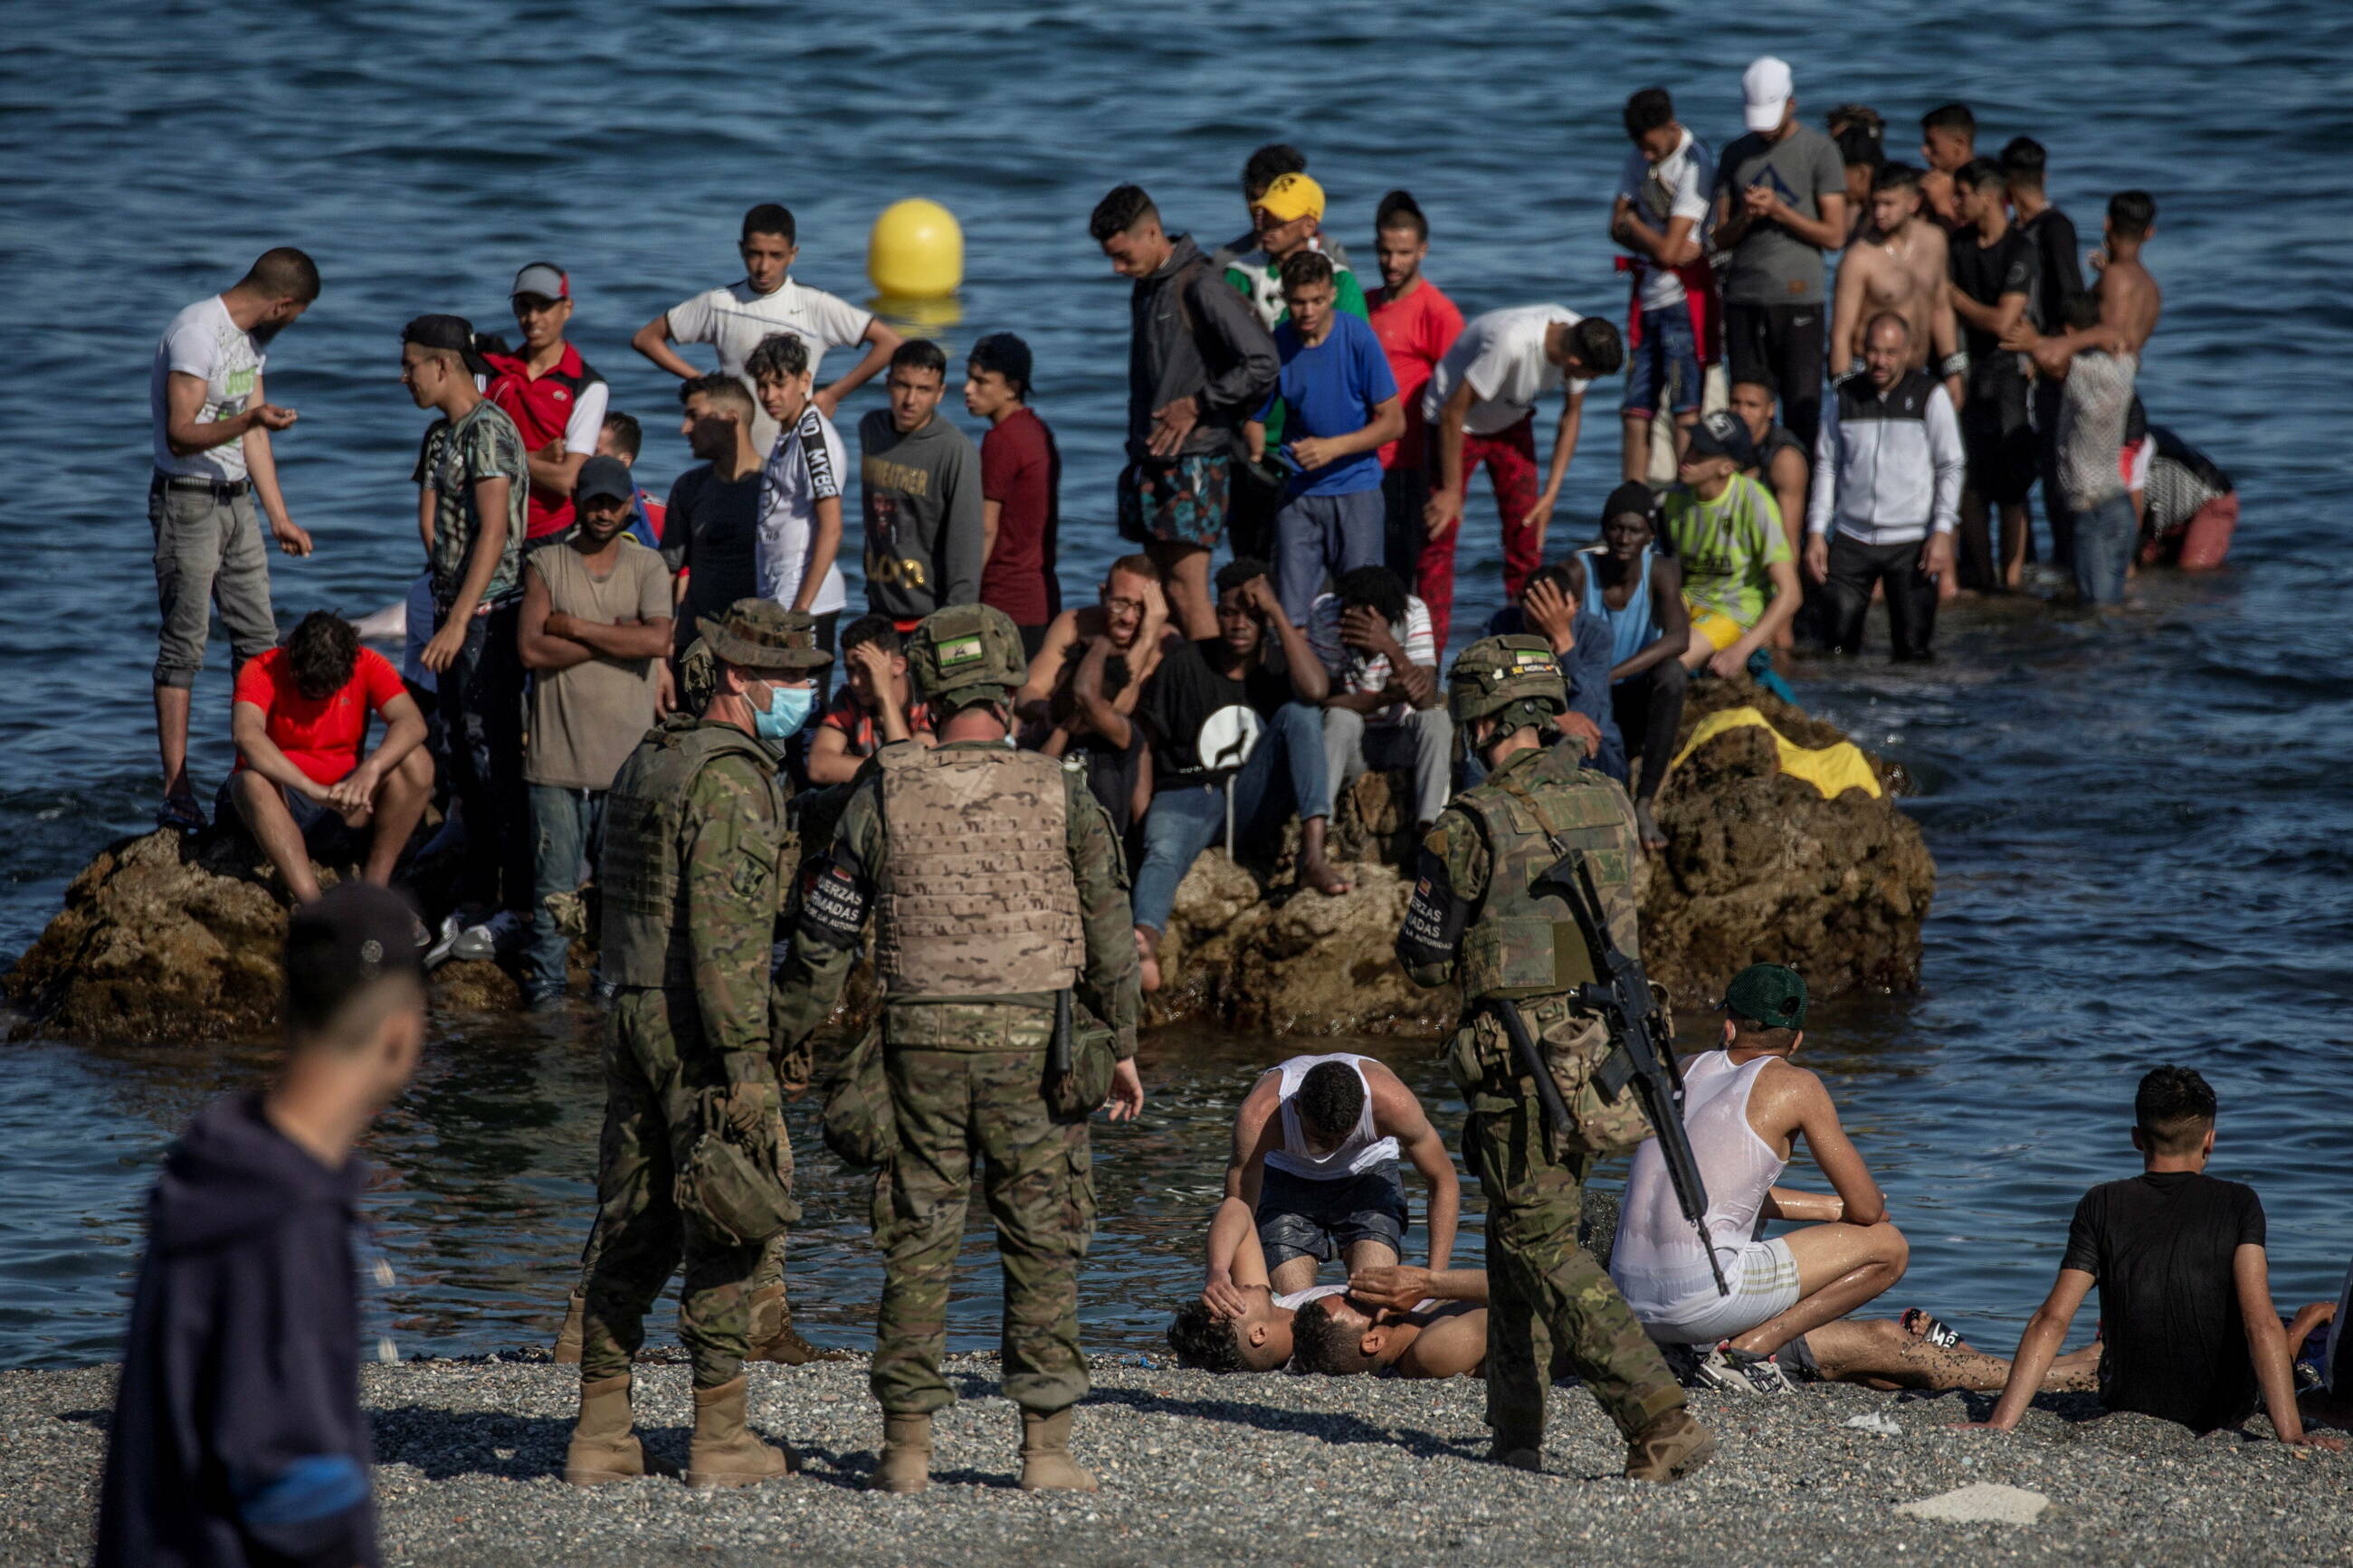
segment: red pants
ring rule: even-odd
[[[1506,595],[1515,599],[1542,561],[1537,531],[1526,526],[1524,520],[1537,501],[1539,492],[1532,415],[1503,431],[1484,437],[1465,432],[1461,451],[1466,504],[1469,476],[1483,463],[1493,490],[1501,517]],[[1446,647],[1454,591],[1454,560],[1462,520],[1458,514],[1436,537],[1423,540],[1416,564],[1416,592],[1430,609],[1435,643],[1442,660]]]

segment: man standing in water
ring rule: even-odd
[[[1862,358],[1862,328],[1870,317],[1883,311],[1895,311],[1910,324],[1910,369],[1926,368],[1932,353],[1957,405],[1964,390],[1956,361],[1957,328],[1947,297],[1949,243],[1943,228],[1920,217],[1920,171],[1902,163],[1883,164],[1873,177],[1870,205],[1871,227],[1842,258],[1838,274],[1831,336],[1832,380],[1850,372]]]
[[[580,1486],[638,1478],[646,1468],[631,1420],[631,1360],[644,1340],[643,1316],[684,1259],[679,1333],[691,1356],[696,1419],[685,1481],[691,1487],[740,1487],[791,1473],[797,1461],[746,1429],[744,1361],[751,1348],[752,1295],[765,1247],[793,1216],[790,1156],[772,1049],[769,963],[782,887],[786,802],[776,777],[786,742],[805,722],[814,703],[813,671],[828,661],[808,616],[746,598],[700,628],[716,665],[716,690],[701,715],[676,714],[643,739],[616,776],[607,797],[600,964],[618,988],[605,1047],[607,1086],[595,1258],[585,1294],[580,1414],[565,1459],[565,1479]]]
[[[1422,410],[1423,389],[1464,328],[1461,311],[1421,270],[1429,250],[1428,220],[1409,191],[1394,190],[1384,196],[1376,213],[1376,256],[1383,284],[1367,297],[1368,321],[1382,342],[1406,416],[1406,434],[1381,448],[1385,520],[1383,562],[1403,581],[1413,585],[1422,536],[1422,514],[1430,487],[1427,421]]]
[[[185,757],[191,692],[202,663],[215,603],[231,637],[233,660],[238,665],[277,645],[277,629],[269,601],[267,556],[254,517],[253,497],[259,497],[273,539],[291,557],[310,555],[311,538],[291,521],[280,489],[269,434],[292,426],[296,413],[267,402],[262,376],[269,343],[313,303],[322,288],[316,265],[299,248],[268,250],[228,291],[189,306],[175,316],[158,344],[151,373],[153,472],[148,495],[162,628],[153,690],[165,790],[159,826],[200,829],[206,820],[186,773]]]
[[[1093,1491],[1097,1482],[1069,1454],[1073,1406],[1090,1386],[1077,1322],[1076,1259],[1085,1251],[1093,1209],[1086,1119],[1108,1089],[1113,1118],[1133,1118],[1145,1098],[1134,1059],[1138,967],[1117,840],[1082,770],[1008,744],[1015,693],[1026,679],[1018,631],[1001,610],[968,604],[935,611],[916,628],[908,653],[917,691],[935,716],[937,747],[886,746],[845,805],[831,847],[812,864],[776,1008],[781,1038],[800,1042],[829,1014],[875,911],[883,1061],[894,1115],[896,1150],[877,1179],[875,1237],[887,1267],[871,1384],[885,1415],[886,1442],[872,1485],[884,1492],[919,1492],[929,1485],[933,1415],[955,1397],[940,1371],[950,1284],[979,1155],[1004,1269],[1003,1392],[1022,1409],[1021,1488]],[[1108,1026],[1109,1041],[1063,1039],[1071,1069],[1056,1073],[1057,1013],[1066,1005]]]
[[[1683,1393],[1607,1275],[1577,1242],[1583,1185],[1595,1156],[1638,1142],[1645,1130],[1629,1098],[1622,1119],[1611,1106],[1591,1124],[1551,1125],[1535,1083],[1519,1069],[1496,1009],[1513,1008],[1549,1058],[1594,1069],[1612,1048],[1604,1020],[1575,998],[1576,987],[1596,978],[1583,943],[1559,938],[1575,928],[1568,905],[1541,880],[1574,837],[1599,888],[1616,946],[1638,952],[1631,866],[1637,851],[1632,810],[1621,788],[1598,771],[1580,768],[1582,747],[1546,744],[1568,700],[1552,651],[1540,637],[1488,637],[1466,649],[1451,672],[1449,704],[1467,746],[1489,769],[1485,782],[1457,795],[1426,838],[1396,952],[1418,985],[1460,981],[1465,1006],[1449,1057],[1468,1106],[1464,1152],[1485,1193],[1491,1315],[1487,1384],[1493,1460],[1522,1469],[1541,1469],[1547,1369],[1557,1347],[1628,1439],[1627,1477],[1662,1483],[1694,1472],[1715,1456],[1714,1437],[1686,1412]]]

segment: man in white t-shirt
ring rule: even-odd
[[[1506,595],[1515,600],[1542,560],[1545,531],[1578,440],[1583,398],[1593,379],[1618,372],[1625,353],[1616,327],[1554,304],[1494,310],[1472,320],[1432,374],[1423,395],[1430,437],[1432,492],[1424,510],[1426,536],[1417,565],[1415,589],[1431,608],[1437,650],[1442,654],[1451,620],[1454,556],[1471,469],[1484,464],[1501,511]],[[1559,389],[1565,397],[1543,489],[1536,486],[1533,413],[1540,398]]]
[[[1610,238],[1630,254],[1620,265],[1634,273],[1639,326],[1621,405],[1623,479],[1641,481],[1648,472],[1653,419],[1663,406],[1675,421],[1678,458],[1701,412],[1703,394],[1700,323],[1712,304],[1690,299],[1694,287],[1712,292],[1712,278],[1704,260],[1715,174],[1712,153],[1675,120],[1671,96],[1655,86],[1631,94],[1624,109],[1624,124],[1634,146],[1624,165],[1610,216]]]
[[[1415,779],[1415,823],[1424,831],[1435,821],[1449,801],[1453,731],[1439,679],[1439,658],[1429,607],[1383,565],[1344,573],[1334,592],[1319,595],[1308,612],[1306,637],[1330,679],[1323,713],[1326,774],[1335,798],[1367,769],[1410,768]]]
[[[258,496],[272,538],[286,553],[300,558],[311,553],[311,538],[291,521],[279,486],[269,434],[293,425],[296,411],[268,403],[262,378],[269,342],[315,300],[322,288],[316,265],[302,250],[283,247],[268,250],[229,290],[189,306],[175,316],[159,343],[152,364],[150,390],[153,468],[148,500],[162,624],[153,683],[165,793],[158,825],[193,831],[206,821],[185,769],[186,740],[193,684],[203,664],[212,608],[216,603],[237,665],[273,647],[279,640],[269,596],[268,561],[252,503]]]
[[[753,385],[746,367],[751,353],[769,335],[786,331],[799,336],[808,347],[813,377],[826,350],[867,345],[867,353],[849,373],[814,393],[814,402],[828,419],[835,418],[842,397],[880,373],[902,338],[872,314],[837,297],[794,281],[789,272],[798,252],[796,220],[788,208],[768,202],[750,209],[744,218],[738,249],[747,274],[736,283],[708,290],[679,304],[643,326],[631,340],[635,350],[684,381],[705,374],[671,347],[672,343],[708,343],[716,347],[720,371]],[[752,437],[756,448],[765,452],[774,445],[778,429],[765,411],[755,418]]]
[[[846,447],[812,393],[814,357],[803,339],[779,332],[754,348],[746,363],[764,411],[779,430],[766,458],[759,503],[755,564],[760,595],[815,617],[818,647],[833,652],[839,616],[847,604],[846,584],[838,563],[843,529],[841,496],[846,472]],[[828,670],[818,671],[821,707],[828,686]]]

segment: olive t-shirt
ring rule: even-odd
[[[539,671],[532,685],[530,740],[523,775],[528,783],[571,789],[605,791],[638,742],[655,721],[657,671],[651,658],[626,660],[598,655],[565,669]],[[549,543],[526,555],[525,572],[537,574],[547,586],[552,611],[606,625],[649,621],[671,616],[671,577],[659,554],[624,534],[611,572],[601,579],[590,573],[580,552],[565,542]]]
[[[2189,1172],[2151,1173],[2092,1188],[2076,1208],[2062,1268],[2089,1272],[2098,1284],[2104,1347],[2098,1374],[2102,1402],[2109,1410],[2139,1412],[2180,1424],[2200,1433],[2241,1422],[2254,1410],[2257,1389],[2235,1285],[2234,1257],[2238,1247],[2265,1245],[2266,1221],[2258,1195],[2249,1186]]]

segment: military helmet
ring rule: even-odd
[[[1448,708],[1458,728],[1489,717],[1504,717],[1514,727],[1544,724],[1568,708],[1567,693],[1556,657],[1546,640],[1532,635],[1489,637],[1470,646],[1456,658],[1449,678]]]
[[[935,710],[944,711],[984,701],[1010,702],[1013,694],[1027,679],[1027,666],[1020,634],[1008,615],[991,606],[975,604],[941,608],[923,619],[906,640],[910,674],[917,693]]]

